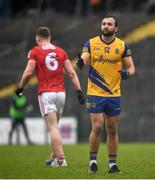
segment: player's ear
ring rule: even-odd
[[[115,27],[115,34],[118,30],[118,27]]]
[[[51,34],[49,37],[50,42],[52,38],[51,39]]]

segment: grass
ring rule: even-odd
[[[143,144],[120,144],[119,146],[118,165],[123,173],[119,174],[108,174],[107,172],[108,162],[106,146],[101,144],[100,149],[98,156],[98,162],[99,170],[98,174],[93,175],[87,173],[88,165],[88,144],[69,145],[65,145],[64,148],[66,156],[67,161],[69,166],[62,168],[54,168],[48,167],[44,165],[44,160],[48,158],[49,152],[50,151],[49,146],[0,146],[0,179],[17,179],[28,179],[65,179],[155,179],[155,144],[150,144],[147,143]]]

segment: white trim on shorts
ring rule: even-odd
[[[56,112],[60,114],[61,115],[63,111],[65,105],[65,101],[66,93],[64,92],[43,92],[42,94],[38,95],[38,98],[40,110],[42,117],[46,115],[51,112]]]

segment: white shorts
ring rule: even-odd
[[[44,92],[40,95],[38,95],[39,105],[42,116],[46,115],[51,112],[56,112],[60,114],[61,115],[63,111],[65,103],[65,96],[66,96],[65,92]]]

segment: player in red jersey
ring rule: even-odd
[[[50,31],[47,27],[40,27],[36,33],[36,41],[38,45],[31,49],[28,55],[28,59],[29,59],[18,88],[17,87],[16,94],[20,97],[24,88],[28,82],[34,70],[36,70],[36,74],[38,81],[38,97],[40,109],[42,115],[44,119],[47,124],[50,134],[51,138],[51,152],[50,159],[46,161],[46,164],[55,167],[60,167],[67,166],[67,162],[66,162],[62,145],[61,139],[58,128],[58,122],[63,110],[65,102],[65,92],[64,79],[63,68],[69,76],[75,89],[77,90],[77,95],[79,103],[83,105],[85,101],[81,88],[79,80],[76,73],[73,68],[66,52],[61,48],[54,45],[50,42],[51,38]]]

